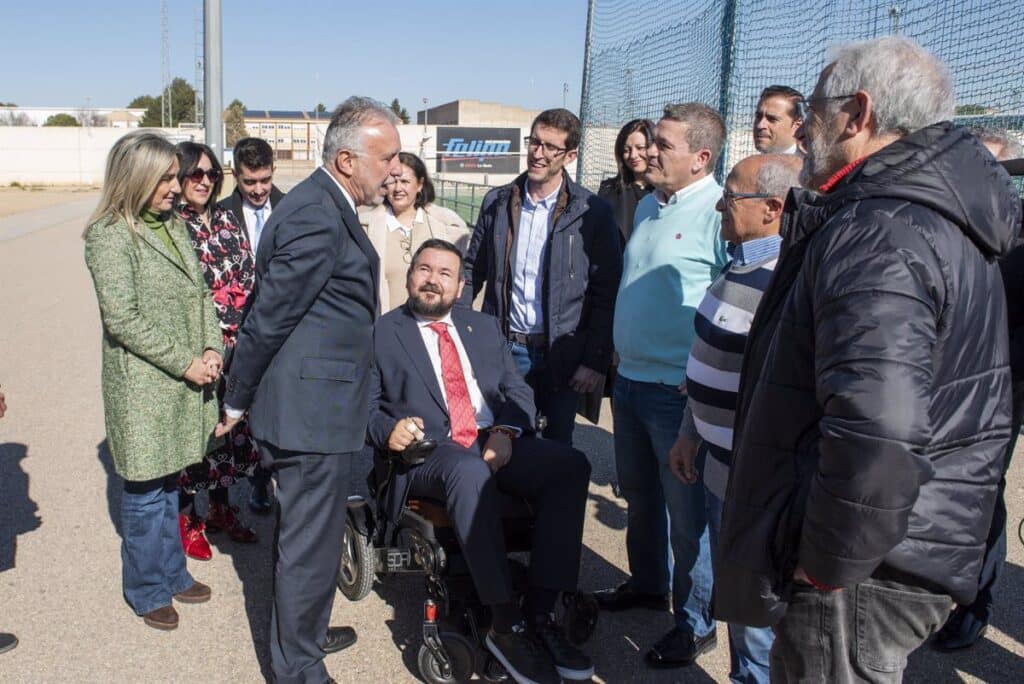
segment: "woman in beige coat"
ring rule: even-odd
[[[435,192],[423,161],[414,154],[403,152],[399,154],[403,174],[390,186],[383,204],[375,208],[366,207],[360,210],[360,220],[380,258],[381,266],[380,298],[382,314],[405,303],[407,298],[406,277],[412,256],[420,245],[428,239],[437,238],[453,243],[464,252],[468,245],[471,232],[460,216],[453,211],[434,204]]]
[[[121,507],[123,590],[126,600],[147,625],[160,629],[175,629],[179,620],[171,600],[196,603],[210,599],[210,588],[193,580],[187,569],[178,531],[178,473],[186,466],[201,460],[209,449],[218,414],[213,385],[220,373],[222,340],[214,305],[184,224],[171,212],[178,186],[179,161],[174,145],[158,134],[138,130],[119,139],[109,154],[101,200],[85,231],[85,259],[94,281],[103,330],[102,359],[102,388],[108,444],[116,472],[124,479]]]

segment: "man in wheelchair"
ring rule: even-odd
[[[495,318],[463,307],[453,308],[463,288],[461,252],[451,243],[431,238],[413,256],[407,277],[408,303],[380,318],[374,331],[375,367],[372,377],[368,441],[379,451],[400,459],[404,450],[418,447],[425,438],[438,444],[420,465],[398,468],[389,485],[389,514],[393,521],[407,496],[427,497],[443,502],[481,602],[490,608],[493,618],[484,643],[517,682],[556,682],[565,679],[589,679],[594,672],[590,659],[570,642],[552,617],[558,593],[576,591],[590,466],[583,453],[558,443],[534,437],[536,418],[532,392],[517,370]],[[499,507],[501,493],[525,499],[535,515],[527,590],[521,606],[513,593]]]

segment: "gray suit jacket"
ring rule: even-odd
[[[258,251],[256,283],[252,304],[233,350],[224,403],[235,409],[249,409],[253,437],[287,450],[309,453],[336,453],[356,451],[364,444],[367,423],[373,324],[379,310],[378,293],[379,259],[348,202],[326,170],[318,169],[283,198],[263,230]]]

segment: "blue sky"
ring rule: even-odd
[[[396,96],[411,113],[421,107],[424,96],[434,105],[461,97],[533,108],[562,106],[562,82],[569,82],[568,105],[574,112],[579,109],[586,17],[586,0],[518,0],[511,2],[448,0],[387,0],[376,2],[335,2],[303,0],[223,0],[224,103],[239,97],[249,108],[310,109],[321,101],[331,108],[351,93],[367,95],[387,101]],[[137,95],[159,93],[161,72],[160,0],[72,2],[68,0],[5,3],[0,30],[0,100],[24,106],[83,106],[87,97],[93,106],[124,106]],[[193,81],[195,0],[168,0],[172,74]]]

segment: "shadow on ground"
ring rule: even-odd
[[[0,447],[0,512],[0,572],[13,569],[16,563],[17,547],[17,537],[37,529],[41,526],[41,519],[38,515],[38,506],[29,495],[29,478],[22,468],[21,462],[27,457],[28,449],[26,445],[18,443],[2,443]]]

